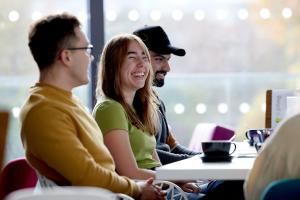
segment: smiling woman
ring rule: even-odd
[[[135,35],[124,34],[113,37],[105,46],[100,59],[100,70],[98,74],[98,83],[97,87],[98,101],[94,109],[93,114],[103,134],[105,144],[111,152],[116,163],[116,169],[118,173],[135,179],[146,179],[154,176],[152,169],[160,165],[160,163],[155,150],[156,142],[154,134],[156,133],[158,120],[157,111],[156,98],[151,88],[152,78],[152,69],[150,66],[150,55],[144,43]]]
[[[100,65],[101,72],[99,71],[98,76],[97,95],[98,101],[102,101],[104,99],[109,98],[119,102],[124,108],[127,113],[129,120],[142,130],[148,131],[150,134],[154,134],[156,127],[155,125],[157,117],[156,115],[152,115],[156,108],[155,100],[155,96],[151,88],[152,78],[152,69],[150,66],[150,55],[144,43],[136,36],[128,34],[124,34],[113,37],[105,46],[101,56]]]

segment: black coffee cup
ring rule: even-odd
[[[209,141],[203,142],[201,143],[204,156],[208,156],[223,157],[228,156],[235,152],[236,148],[236,144],[232,142],[228,141],[223,141],[218,140],[214,141]],[[230,147],[234,146],[233,147],[233,148]]]

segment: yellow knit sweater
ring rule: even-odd
[[[135,182],[125,177],[119,176],[115,171],[115,165],[112,157],[103,142],[103,136],[98,126],[92,117],[73,95],[69,92],[46,84],[38,83],[30,89],[29,97],[22,108],[20,117],[21,123],[21,137],[25,149],[26,157],[30,164],[41,174],[61,185],[88,186],[96,186],[110,190],[117,193],[124,193],[131,196],[136,197],[140,195],[139,188]]]

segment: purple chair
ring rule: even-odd
[[[233,141],[235,137],[235,132],[232,128],[218,125],[213,123],[199,123],[194,130],[191,140],[190,139],[189,149],[196,151],[202,152],[201,142],[205,141],[218,140],[222,140]]]
[[[35,170],[29,165],[24,157],[20,158],[18,158],[10,161],[5,165],[1,172],[0,177],[0,199],[2,199],[9,193],[19,189],[27,188],[31,188],[35,187],[36,184],[38,179]]]

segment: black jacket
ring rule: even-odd
[[[166,117],[165,115],[166,111],[165,106],[162,100],[159,99],[160,104],[159,105],[159,109],[158,113],[160,122],[160,126],[158,131],[156,135],[157,146],[156,147],[158,155],[162,164],[164,165],[170,163],[188,158],[194,155],[199,154],[199,152],[196,152],[189,150],[185,147],[177,143],[175,147],[171,148],[169,144],[167,143],[168,139],[169,136],[170,138],[170,134]]]

